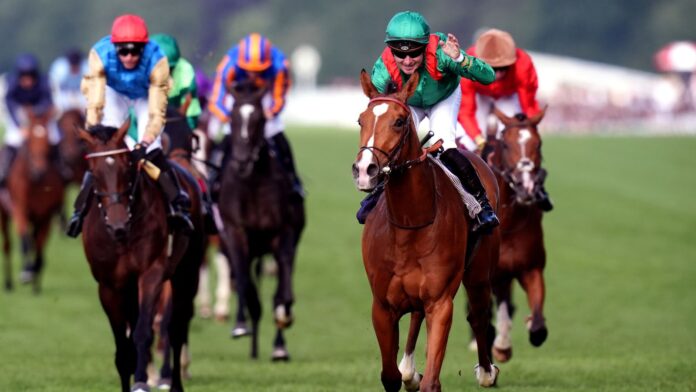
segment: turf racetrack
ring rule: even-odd
[[[547,137],[544,144],[545,164],[549,171],[548,188],[557,208],[544,219],[548,255],[546,315],[550,336],[540,349],[529,346],[523,322],[528,312],[521,290],[514,292],[518,309],[513,328],[514,358],[500,368],[499,391],[696,391],[696,138]],[[349,169],[358,147],[357,133],[338,130],[291,128],[288,132],[307,191],[308,224],[301,243],[296,270],[296,322],[287,334],[291,363],[270,363],[273,330],[270,309],[273,279],[264,280],[264,309],[258,362],[248,360],[249,340],[230,340],[229,326],[195,318],[191,329],[192,379],[184,382],[188,391],[381,391],[379,351],[370,321],[370,294],[360,255],[360,227],[353,218],[361,196],[353,186]],[[56,229],[51,237],[42,294],[34,297],[29,287],[19,287],[13,294],[0,293],[0,391],[118,391],[117,373],[113,364],[114,346],[110,328],[98,300],[96,287],[82,253],[81,242],[59,235]],[[473,375],[475,355],[467,350],[468,331],[460,292],[441,378],[445,390],[479,390]],[[416,358],[418,371],[423,370],[425,340],[421,335]],[[408,324],[402,320],[402,346]],[[15,249],[15,280],[20,258]]]

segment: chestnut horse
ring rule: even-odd
[[[43,116],[29,115],[29,126],[23,130],[25,138],[10,169],[7,184],[12,206],[11,216],[20,239],[23,258],[23,267],[21,278],[22,283],[32,283],[34,292],[38,293],[41,289],[40,278],[44,263],[43,250],[48,238],[51,225],[52,217],[62,210],[64,195],[64,184],[49,142],[49,136],[48,126],[50,113]]]
[[[235,100],[231,113],[231,146],[229,159],[223,171],[219,202],[219,208],[223,226],[219,236],[228,251],[237,290],[238,306],[235,326],[232,331],[232,338],[251,334],[251,358],[258,358],[258,331],[261,309],[258,290],[254,276],[263,255],[272,254],[278,266],[278,282],[273,301],[274,316],[277,327],[272,360],[289,360],[283,330],[291,325],[293,319],[292,306],[294,302],[294,294],[292,288],[292,276],[297,248],[305,222],[304,201],[291,196],[292,186],[279,161],[274,156],[271,147],[264,134],[266,120],[262,102],[266,89],[260,89],[251,84],[242,83],[231,87],[230,91]],[[247,326],[245,314],[248,310],[252,326]]]
[[[545,113],[545,109],[529,119],[523,114],[519,114],[514,117],[508,117],[495,107],[494,114],[505,125],[503,130],[496,138],[497,122],[489,129],[487,146],[484,155],[496,175],[501,194],[500,216],[501,246],[499,262],[492,284],[497,303],[497,334],[493,348],[495,359],[501,362],[508,361],[512,354],[510,335],[514,306],[511,300],[512,283],[516,278],[526,292],[532,314],[527,321],[530,344],[538,347],[544,342],[548,334],[543,313],[545,290],[543,272],[546,261],[542,224],[543,211],[535,204],[538,188],[543,182],[546,172],[542,167],[541,140],[537,127]]]
[[[462,281],[471,304],[468,319],[476,335],[479,364],[474,372],[481,386],[495,385],[498,369],[491,362],[489,348],[491,294],[490,289],[490,276],[497,259],[499,240],[497,229],[489,235],[478,236],[471,232],[472,222],[467,219],[468,212],[457,189],[442,167],[426,155],[427,150],[422,150],[407,101],[418,85],[419,74],[413,74],[400,92],[382,96],[371,82],[368,73],[362,70],[361,83],[364,92],[370,100],[367,108],[360,116],[360,151],[353,165],[353,174],[358,190],[371,191],[384,182],[384,193],[365,222],[362,239],[362,252],[366,273],[373,293],[372,320],[382,356],[381,380],[386,391],[399,391],[402,381],[408,391],[441,391],[439,377],[452,320],[454,297]],[[492,205],[497,206],[497,186],[494,175],[480,158],[470,153],[466,156],[472,161],[486,189]],[[413,353],[419,329],[424,317],[427,325],[426,363],[424,376],[417,373]],[[402,362],[397,366],[398,342],[398,321],[406,313],[412,314],[408,341]]]
[[[167,220],[167,203],[162,192],[139,165],[132,163],[129,151],[123,139],[129,125],[127,121],[120,129],[95,125],[88,131],[80,129],[80,137],[87,143],[89,168],[94,178],[94,190],[84,222],[83,235],[83,247],[93,276],[98,283],[100,300],[111,325],[116,345],[116,365],[120,378],[122,391],[148,391],[146,370],[153,340],[153,322],[156,306],[165,282],[170,279],[172,294],[170,309],[165,316],[173,362],[171,390],[182,391],[180,358],[183,344],[187,341],[189,322],[193,315],[193,298],[197,289],[198,270],[205,250],[200,198],[194,180],[177,168],[178,179],[191,196],[191,216],[195,229],[190,235],[170,231]],[[134,386],[129,388],[131,375],[134,375]]]

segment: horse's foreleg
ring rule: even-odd
[[[281,240],[281,244],[275,249],[274,254],[278,267],[278,281],[275,295],[274,296],[274,314],[277,327],[281,329],[289,327],[293,321],[293,315],[291,311],[292,304],[294,303],[294,296],[292,284],[292,278],[296,248],[294,241],[295,236],[291,233],[287,233]]]
[[[136,360],[136,352],[132,341],[127,335],[128,319],[126,309],[126,297],[125,293],[117,291],[109,287],[99,284],[99,297],[103,308],[109,320],[115,340],[116,347],[115,364],[120,377],[122,392],[126,392],[130,391],[130,377],[134,373]]]
[[[400,390],[401,384],[401,374],[396,363],[398,352],[398,318],[396,314],[373,299],[372,312],[372,321],[380,349],[382,361],[382,365],[381,380],[386,392],[395,392]]]
[[[43,251],[47,240],[51,223],[50,216],[49,219],[38,222],[35,222],[34,233],[34,260],[32,270],[34,275],[33,280],[33,289],[35,293],[38,293],[41,289],[40,285],[42,269],[43,271],[44,259]]]
[[[529,339],[531,344],[537,347],[542,345],[548,336],[548,332],[543,314],[543,309],[545,294],[545,288],[542,268],[536,268],[522,274],[520,278],[520,282],[527,294],[529,306],[532,314],[527,323],[527,328],[529,332]]]
[[[452,298],[448,297],[440,300],[439,302],[426,305],[427,348],[426,349],[426,364],[423,378],[420,385],[421,391],[428,392],[437,391],[441,391],[441,386],[439,378],[440,373],[445,354],[448,337],[451,328],[453,308]]]
[[[231,292],[231,275],[229,263],[226,256],[221,252],[217,252],[214,258],[214,262],[217,274],[217,280],[215,292],[215,303],[213,313],[217,321],[226,321],[229,317],[229,303]]]
[[[495,335],[495,330],[491,323],[491,291],[487,273],[476,268],[478,263],[473,262],[472,268],[465,270],[464,279],[464,285],[467,293],[469,304],[469,312],[467,319],[474,332],[478,348],[477,352],[479,361],[475,369],[475,374],[478,381],[479,385],[488,387],[495,385],[499,369],[492,364],[491,355],[492,340]]]
[[[511,335],[512,323],[512,317],[514,309],[511,299],[512,279],[509,277],[499,277],[493,286],[494,295],[497,301],[496,324],[496,334],[492,350],[493,357],[500,362],[505,362],[509,361],[512,355]]]
[[[411,315],[410,325],[406,344],[403,357],[398,366],[406,391],[418,391],[422,377],[416,370],[414,354],[416,344],[421,326],[424,316],[423,312],[417,311],[413,311]]]
[[[289,361],[290,357],[287,349],[283,331],[282,329],[278,328],[276,332],[276,336],[273,343],[273,349],[271,357],[272,361]]]
[[[12,270],[11,247],[11,235],[9,231],[9,217],[3,210],[0,214],[0,230],[2,231],[3,239],[3,254],[4,258],[3,263],[4,270],[5,290],[10,291],[13,289]]]
[[[138,280],[139,305],[138,312],[138,320],[133,333],[133,337],[137,352],[137,361],[134,380],[135,386],[146,385],[147,379],[147,368],[151,355],[151,348],[153,340],[153,324],[156,306],[164,283],[163,278],[165,261],[158,261],[140,276]]]

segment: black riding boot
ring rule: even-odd
[[[293,194],[301,199],[304,199],[305,193],[301,182],[295,168],[293,156],[289,143],[282,132],[272,137],[272,146],[277,155],[279,161],[288,175],[292,185]]]
[[[543,168],[539,172],[537,179],[538,186],[535,197],[536,197],[536,204],[542,211],[547,212],[551,211],[553,209],[553,205],[545,188],[544,184],[547,173]]]
[[[74,212],[67,225],[66,234],[71,237],[75,238],[81,233],[84,218],[88,210],[88,206],[93,193],[93,178],[90,171],[86,171],[83,178],[79,192],[74,203]]]
[[[208,186],[210,195],[212,202],[218,202],[223,172],[229,156],[230,146],[231,139],[229,135],[226,135],[219,144],[212,149],[209,161],[211,165],[208,172]]]
[[[190,212],[191,204],[189,196],[182,187],[173,169],[165,157],[161,149],[156,149],[148,153],[147,159],[158,167],[161,171],[157,181],[161,189],[164,193],[170,206],[169,219],[170,226],[187,233],[193,231],[194,227],[190,217]]]
[[[9,176],[9,172],[17,154],[17,148],[8,145],[4,145],[0,151],[0,188],[6,187],[7,183],[7,179]]]
[[[499,221],[487,198],[485,190],[471,162],[460,152],[456,148],[452,148],[445,151],[440,158],[447,168],[459,178],[465,190],[474,196],[481,206],[481,210],[476,217],[477,221],[473,228],[473,232],[478,232],[487,233],[494,228],[499,225]]]

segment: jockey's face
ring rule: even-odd
[[[397,56],[394,56],[395,61],[399,69],[406,74],[409,75],[413,74],[423,63],[424,56],[423,52],[419,52],[421,53],[414,57],[407,55],[405,57],[401,58]]]
[[[124,67],[128,70],[132,70],[137,66],[142,54],[143,48],[141,45],[126,44],[121,46],[117,47],[118,58]]]
[[[495,74],[495,81],[498,81],[504,78],[508,73],[510,67],[508,66],[504,66],[506,67],[493,67]]]
[[[19,87],[24,90],[29,90],[33,88],[36,84],[37,82],[37,78],[35,74],[33,73],[21,73],[19,77]]]

